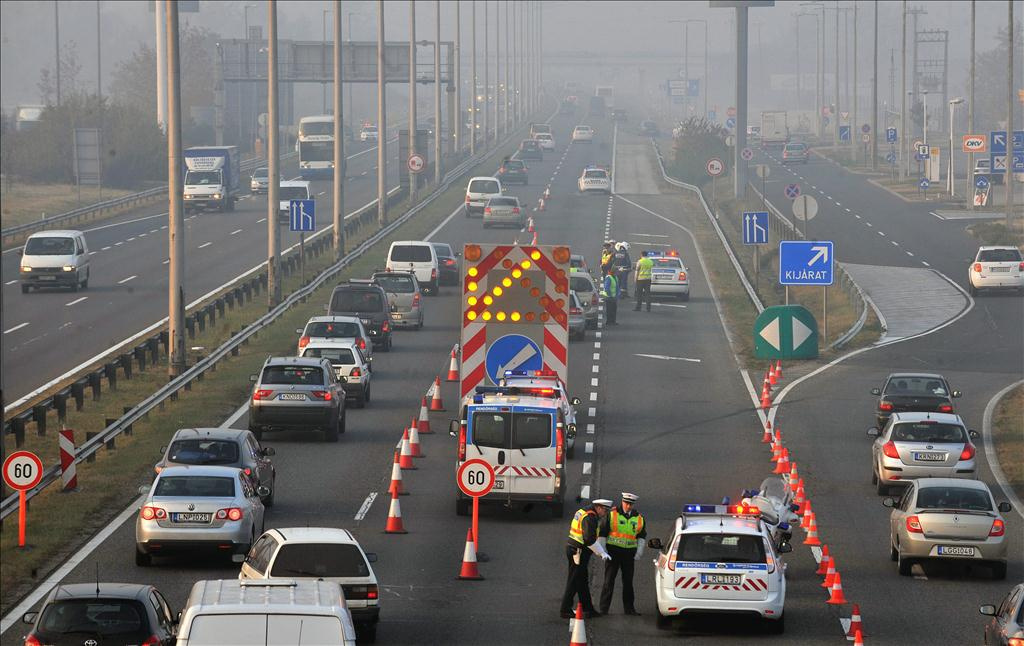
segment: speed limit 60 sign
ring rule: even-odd
[[[462,464],[458,469],[457,478],[458,486],[465,495],[475,498],[484,496],[490,492],[494,484],[495,476],[492,466],[487,462],[481,459],[471,459]]]
[[[22,450],[11,453],[3,463],[3,477],[7,485],[13,489],[22,491],[29,490],[38,485],[42,477],[43,466],[39,457],[31,452]]]

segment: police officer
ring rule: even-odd
[[[613,263],[617,270],[616,276],[619,280],[620,284],[620,298],[629,298],[628,290],[629,276],[630,270],[633,264],[629,254],[629,243],[625,241],[620,241],[615,246],[615,251]]]
[[[581,508],[574,514],[570,527],[566,551],[568,563],[568,573],[561,606],[561,618],[575,617],[573,601],[576,596],[587,618],[601,615],[594,607],[589,587],[588,565],[592,552],[607,561],[611,558],[607,551],[598,539],[602,531],[607,532],[602,521],[613,504],[611,500],[603,499],[596,499],[588,506]]]
[[[648,252],[643,250],[642,257],[637,261],[636,268],[635,292],[636,302],[634,311],[640,311],[644,299],[646,296],[647,304],[647,311],[651,311],[651,298],[650,289],[652,277],[653,261],[648,256]]]
[[[641,559],[645,546],[646,530],[644,517],[634,508],[639,497],[634,493],[622,492],[620,506],[612,509],[607,517],[608,527],[607,550],[612,559],[605,561],[605,572],[600,601],[600,612],[607,615],[612,601],[616,576],[621,569],[623,590],[622,594],[624,611],[628,615],[640,615],[634,606],[633,578],[635,561]]]
[[[617,313],[618,299],[621,294],[618,279],[618,271],[616,266],[612,264],[604,276],[600,293],[604,301],[605,309],[605,321],[607,325],[617,325]]]
[[[612,264],[614,257],[614,242],[609,240],[604,243],[601,256],[601,274],[604,275],[607,271],[608,267]]]

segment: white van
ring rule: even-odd
[[[465,195],[465,216],[468,218],[475,214],[482,216],[488,199],[501,196],[504,192],[502,184],[498,178],[490,176],[472,177],[468,183]]]
[[[301,200],[306,200],[311,199],[310,186],[310,182],[301,180],[293,180],[289,181],[281,181],[279,185],[279,215],[286,223],[290,217],[290,200],[296,199]]]
[[[28,293],[32,287],[69,287],[74,292],[81,288],[87,288],[90,274],[88,247],[83,232],[74,230],[52,230],[31,234],[21,252],[20,271],[21,293]]]
[[[201,580],[194,584],[178,623],[177,646],[222,646],[226,644],[259,644],[269,646],[290,646],[296,644],[314,644],[326,646],[356,646],[356,633],[339,584],[327,581],[286,579],[268,580],[237,580]]]
[[[391,244],[386,263],[386,271],[412,272],[426,292],[436,296],[438,292],[439,265],[435,249],[430,242],[418,241],[396,241]]]

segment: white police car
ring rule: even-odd
[[[578,180],[578,191],[583,192],[596,191],[611,194],[611,183],[610,174],[607,169],[597,166],[586,166]]]
[[[672,537],[665,545],[656,537],[647,542],[650,547],[661,551],[654,563],[657,606],[656,620],[659,628],[669,628],[673,618],[690,613],[732,613],[758,616],[768,621],[768,626],[773,633],[784,632],[784,606],[786,590],[785,567],[778,555],[792,550],[788,543],[774,544],[769,529],[761,519],[759,508],[743,505],[721,505],[687,504],[675,522]]]
[[[650,291],[652,296],[663,295],[674,296],[684,301],[688,301],[690,292],[688,271],[679,256],[678,251],[672,250],[666,252],[648,251],[647,256],[653,260],[652,277]]]

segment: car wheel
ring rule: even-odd
[[[347,429],[347,415],[345,410],[343,409],[341,413],[340,421],[338,427],[338,432],[343,435]]]
[[[270,486],[270,494],[265,497],[262,501],[264,506],[268,508],[273,507],[276,489],[275,485],[276,481],[276,477],[272,478]]]
[[[551,503],[549,508],[552,517],[558,519],[562,518],[564,515],[564,501],[557,502]]]
[[[896,562],[898,559],[899,554],[897,549],[890,539],[890,555],[891,561]]]
[[[21,294],[25,294],[29,293],[30,289],[29,285],[22,284],[24,285],[21,285]]]
[[[337,442],[339,438],[340,426],[340,420],[334,424],[330,424],[323,432],[325,442]]]
[[[878,478],[876,473],[873,468],[872,470],[871,479],[871,484],[876,486],[878,482]]]
[[[998,580],[1003,580],[1006,578],[1007,570],[1007,563],[1003,562],[993,562],[992,565],[992,569],[993,579]]]
[[[365,402],[369,402],[371,398],[371,389],[368,385],[365,391]]]
[[[88,287],[89,279],[89,275],[87,272],[86,278],[82,281],[81,286],[82,289],[87,289]]]
[[[458,498],[456,500],[456,514],[459,516],[468,516],[470,511],[470,502],[468,499]]]
[[[902,553],[897,547],[897,561],[898,571],[901,576],[910,576],[913,565],[913,561],[903,557]]]
[[[79,283],[77,281],[70,286],[70,291],[74,293],[79,291]]]
[[[137,545],[135,555],[135,565],[139,567],[149,567],[152,563],[152,557],[151,555],[140,550]]]
[[[671,628],[672,622],[672,617],[663,615],[655,602],[654,615],[655,615],[656,627],[660,630],[667,630]]]

